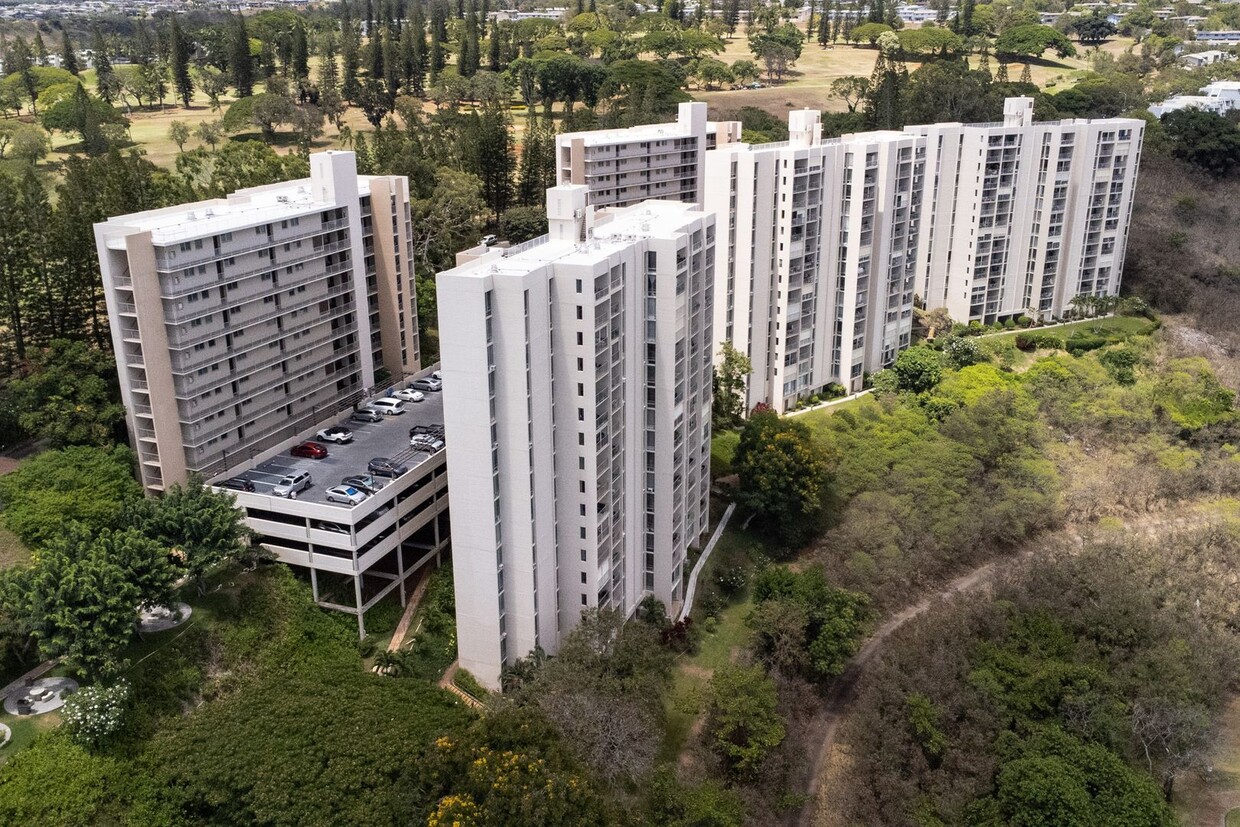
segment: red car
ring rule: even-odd
[[[300,444],[292,448],[290,451],[291,456],[316,459],[322,459],[328,457],[328,452],[325,447],[315,442],[309,441]]]

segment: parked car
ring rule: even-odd
[[[408,468],[391,459],[384,457],[377,457],[369,461],[367,468],[368,472],[374,475],[395,478],[407,472]]]
[[[355,411],[350,417],[351,421],[362,423],[377,423],[383,421],[384,415],[378,411],[368,407]]]
[[[442,426],[438,426],[427,424],[417,424],[410,428],[409,432],[410,438],[423,434],[435,434],[442,430]]]
[[[256,488],[253,482],[249,480],[241,478],[231,478],[220,483],[219,487],[240,491],[250,492],[254,492]]]
[[[401,390],[396,391],[393,395],[395,398],[405,402],[416,403],[424,401],[425,396],[422,392],[406,388]]]
[[[413,382],[409,387],[412,390],[437,392],[442,389],[442,381],[431,377],[424,377]]]
[[[341,481],[340,485],[354,487],[368,494],[373,494],[382,488],[384,484],[373,477],[369,475],[357,475],[345,476]]]
[[[349,429],[342,425],[336,425],[317,431],[316,438],[321,441],[339,444],[344,444],[352,441],[353,437],[353,433]]]
[[[397,398],[393,397],[385,397],[371,402],[369,407],[374,410],[386,415],[398,415],[404,413],[404,402]]]
[[[348,534],[349,530],[347,526],[341,524],[328,521],[315,521],[310,525],[315,529],[328,531],[336,533]]]
[[[415,450],[433,453],[444,448],[445,444],[443,440],[429,434],[419,434],[411,437],[410,444]]]
[[[494,245],[497,241],[497,236],[493,234],[487,234],[482,237],[480,241],[481,245],[488,247]]]
[[[323,459],[328,456],[328,450],[322,445],[312,441],[307,441],[295,446],[289,452],[293,456],[304,458]]]
[[[430,377],[441,382],[443,377],[441,371],[437,370],[430,374]]]
[[[312,481],[310,473],[302,471],[284,476],[272,489],[271,495],[295,499],[300,492],[308,488]]]
[[[326,493],[326,498],[327,502],[336,502],[353,506],[357,505],[364,501],[369,495],[357,488],[351,486],[341,485],[329,488]]]

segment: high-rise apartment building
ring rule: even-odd
[[[754,369],[749,381],[747,409],[762,401],[781,411],[799,399],[835,383],[857,388],[872,366],[890,362],[910,342],[925,160],[924,144],[915,136],[897,132],[876,132],[823,141],[818,111],[791,112],[789,141],[764,145],[736,144],[708,153],[705,208],[719,216],[721,241],[716,247],[717,301],[713,312],[718,341],[729,341],[750,358]]]
[[[716,248],[717,301],[713,319],[718,340],[732,342],[753,364],[746,407],[763,402],[781,411],[835,383],[859,391],[866,374],[890,365],[899,351],[910,344],[915,295],[929,308],[945,307],[955,321],[991,322],[1024,314],[1061,317],[1077,294],[1113,295],[1118,292],[1143,127],[1138,119],[1032,121],[1032,99],[1008,99],[1003,123],[977,125],[941,124],[823,139],[817,111],[791,112],[789,141],[767,145],[729,144],[707,153],[704,208],[719,216],[721,239]]]
[[[907,127],[906,132],[925,137],[927,161],[926,225],[929,229],[918,269],[919,290],[928,307],[945,307],[954,320],[988,323],[1023,314],[1045,318],[1062,316],[1076,295],[1118,295],[1144,127],[1141,119],[1074,119],[1034,123],[1032,98],[1007,99],[1003,123],[973,125],[945,124]]]
[[[587,186],[589,204],[598,208],[628,206],[650,199],[671,200],[700,205],[704,188],[704,152],[740,140],[740,122],[708,122],[705,102],[680,103],[677,122],[615,129],[566,133],[556,136],[556,151],[559,183]]]
[[[549,236],[515,247],[461,255],[461,264],[437,277],[446,429],[452,459],[448,465],[460,663],[486,684],[495,686],[504,667],[538,647],[553,653],[585,607],[610,607],[630,614],[646,594],[673,606],[681,601],[686,549],[706,530],[708,517],[714,219],[686,204],[655,200],[598,216],[587,204],[586,186],[562,185],[548,191]]]
[[[408,427],[413,423],[432,434],[442,433],[443,410],[436,393],[405,416],[378,417],[376,422],[345,419],[356,405],[421,371],[416,309],[410,257],[411,229],[406,178],[357,176],[353,152],[326,152],[311,156],[311,178],[238,192],[226,198],[114,218],[95,227],[123,401],[145,488],[154,494],[196,472],[231,492],[259,542],[283,561],[306,570],[317,604],[357,615],[359,633],[365,635],[364,613],[395,590],[404,604],[409,580],[439,559],[448,542],[446,455],[440,442],[411,443]],[[322,458],[293,456],[287,449],[340,422]],[[365,491],[341,494],[341,481],[366,479]]]
[[[419,339],[410,257],[411,233],[407,181],[402,177],[358,176],[352,152],[324,152],[312,156],[309,179],[244,190],[219,199],[112,218],[94,228],[122,394],[145,488],[155,493],[195,472],[207,477],[219,475],[353,404],[380,382],[414,373],[419,367]]]

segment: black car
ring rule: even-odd
[[[419,424],[409,428],[409,435],[411,438],[419,435],[430,435],[435,433],[435,426],[426,424]]]
[[[385,457],[377,457],[369,461],[367,468],[368,472],[374,475],[395,478],[407,472],[408,468],[405,466]]]
[[[231,478],[219,484],[223,488],[247,492],[253,492],[257,489],[252,481],[242,478]]]
[[[352,486],[368,494],[374,494],[384,486],[372,476],[366,475],[353,475],[345,477],[341,480],[341,485]]]

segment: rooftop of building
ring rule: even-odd
[[[159,246],[247,228],[321,211],[339,205],[315,196],[312,177],[235,191],[225,198],[218,198],[110,218],[100,226],[106,229],[115,228],[117,232],[107,241],[111,249],[125,249],[124,236],[133,233],[151,231],[153,245]],[[371,182],[376,176],[357,176],[359,196],[369,196]],[[353,156],[352,153],[329,152],[325,154]],[[350,160],[344,161],[355,170],[357,165]]]
[[[608,256],[635,240],[647,238],[673,238],[680,232],[685,223],[703,214],[694,204],[660,200],[649,200],[625,208],[598,211],[591,231],[584,242],[557,240],[548,235],[508,248],[492,248],[452,270],[454,274],[481,277],[489,275],[523,275],[552,262],[587,264]]]
[[[357,475],[368,476],[367,464],[373,459],[383,457],[405,466],[409,473],[416,473],[419,466],[432,458],[433,453],[415,450],[410,445],[410,430],[415,424],[435,429],[439,439],[443,438],[443,409],[442,392],[426,392],[424,402],[404,404],[404,414],[387,416],[379,423],[363,423],[350,420],[351,411],[343,411],[336,422],[352,431],[353,440],[346,444],[325,443],[314,438],[317,430],[301,435],[299,441],[314,441],[326,448],[329,454],[323,459],[294,457],[287,450],[230,476],[251,481],[257,489],[248,496],[269,495],[272,488],[285,476],[302,471],[310,472],[312,479],[310,487],[298,494],[298,501],[327,505],[326,492],[346,477]],[[386,485],[393,481],[389,478],[373,475],[378,483]],[[351,508],[346,504],[330,503],[342,509]],[[276,502],[284,498],[272,497]]]

